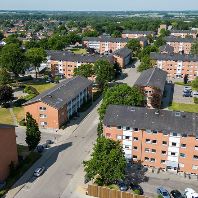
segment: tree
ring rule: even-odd
[[[47,54],[46,54],[45,50],[44,50],[41,48],[33,48],[29,49],[26,53],[26,55],[28,62],[35,68],[36,76],[37,79],[37,73],[39,72],[38,68],[39,68],[41,63],[45,61],[46,59]]]
[[[160,34],[160,36],[164,37],[169,36],[171,32],[169,30],[161,29]]]
[[[104,85],[109,82],[113,80],[115,78],[115,74],[114,65],[109,62],[110,61],[104,60],[99,60],[95,62],[94,69],[96,77],[96,81],[101,87],[103,90]]]
[[[10,72],[12,72],[17,76],[22,73],[24,72],[25,68],[25,56],[23,52],[17,44],[8,44],[3,47],[3,48],[0,55],[0,66],[6,69]]]
[[[133,39],[129,40],[129,42],[127,43],[127,47],[132,50],[133,55],[136,56],[137,56],[140,51],[141,47],[140,43],[138,39]]]
[[[36,121],[29,112],[26,115],[26,142],[28,145],[30,151],[35,149],[39,143],[41,139],[41,131],[40,133],[38,125]]]
[[[121,84],[110,88],[109,88],[104,92],[103,101],[99,109],[98,110],[100,116],[100,120],[102,120],[104,117],[106,110],[106,109],[110,104],[119,105],[139,106],[140,106],[143,104],[144,98],[143,94],[139,88],[137,87],[131,87],[125,84]]]
[[[148,55],[144,56],[141,60],[141,64],[137,67],[139,68],[137,68],[138,72],[141,72],[150,68],[151,68],[155,65],[155,61],[151,60],[149,56],[150,55]]]
[[[184,84],[187,84],[188,82],[188,74],[185,74],[184,79]]]
[[[198,77],[196,77],[191,83],[191,84],[193,88],[198,89]]]
[[[138,57],[140,58],[138,59],[141,59],[146,56],[149,56],[151,52],[157,52],[158,51],[158,47],[157,47],[154,45],[150,46],[149,44],[148,46],[144,47],[141,52],[140,52]]]
[[[148,34],[150,35],[147,35],[147,40],[148,38],[149,43],[153,43],[154,39],[152,34]]]
[[[0,86],[3,85],[4,85],[8,84],[11,80],[10,74],[9,74],[5,68],[0,68]]]
[[[100,34],[95,30],[94,31],[92,30],[88,30],[84,32],[83,32],[82,36],[85,37],[96,37]]]
[[[48,43],[48,45],[49,49],[54,50],[61,50],[65,47],[67,43],[65,42],[64,41],[62,36],[57,35],[53,35],[53,36],[49,38]]]
[[[15,35],[9,35],[5,40],[6,44],[16,44],[20,46],[21,46],[22,42],[18,40],[20,39],[17,38],[17,35],[13,34]]]
[[[191,54],[196,55],[198,55],[198,42],[197,42],[193,43],[193,44],[191,48]]]
[[[6,85],[2,85],[4,86],[0,86],[0,104],[5,104],[7,102],[11,101],[13,98],[13,91],[11,87]]]
[[[121,31],[115,30],[112,35],[112,37],[116,37],[114,38],[118,37],[121,37],[122,34]]]
[[[158,48],[166,43],[164,39],[164,37],[160,36],[159,36],[154,43],[155,46],[158,47]]]
[[[74,69],[74,73],[75,77],[77,75],[83,76],[87,78],[92,76],[93,75],[94,75],[93,65],[89,64],[84,64],[79,67]]]
[[[124,177],[125,170],[126,166],[126,161],[122,147],[120,143],[121,142],[111,140],[104,137],[99,137],[101,138],[98,138],[93,150],[93,153],[91,154],[91,158],[89,161],[85,161],[83,162],[85,171],[88,178],[91,179],[95,179],[95,182],[100,185],[107,185],[111,184],[117,180],[123,179]]]

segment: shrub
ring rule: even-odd
[[[28,81],[33,79],[31,75],[28,76],[20,77],[16,79],[17,81],[21,82]]]
[[[25,119],[22,119],[19,123],[20,126],[26,126],[26,122]]]
[[[23,91],[25,92],[23,93],[33,94],[38,95],[39,93],[34,87],[30,86],[26,86]]]
[[[134,194],[139,195],[140,195],[140,190],[137,189],[133,191]]]
[[[24,102],[25,104],[26,100],[27,99],[22,98],[18,99],[17,101],[15,101],[13,105],[16,107],[21,107]]]
[[[32,99],[32,98],[36,97],[36,94],[30,94],[28,95],[23,97],[23,99],[27,101]]]

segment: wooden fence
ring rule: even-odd
[[[94,185],[88,185],[88,195],[91,196],[101,198],[146,198],[146,197],[142,195],[138,195],[128,192],[123,192],[119,190],[112,189],[108,189],[110,188]]]

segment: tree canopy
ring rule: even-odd
[[[191,83],[191,84],[193,88],[198,89],[198,77],[196,77]]]
[[[4,104],[12,100],[13,98],[13,91],[11,87],[6,85],[2,85],[1,87],[0,85],[0,104]]]
[[[8,84],[11,80],[11,76],[10,75],[5,68],[0,68],[0,86],[3,85],[4,85]]]
[[[141,47],[140,42],[138,39],[130,39],[128,43],[127,42],[127,47],[132,50],[132,52],[133,56],[137,56],[140,51]]]
[[[122,147],[120,143],[121,142],[111,140],[104,137],[100,137],[102,138],[98,138],[93,150],[93,152],[91,155],[91,159],[88,161],[83,162],[84,164],[86,174],[89,179],[95,179],[95,182],[100,185],[108,185],[113,183],[117,180],[122,179],[124,178],[126,163],[126,161]]]
[[[137,69],[139,73],[140,72],[141,72],[148,69],[153,67],[155,65],[155,61],[151,60],[149,55],[145,55],[141,60],[141,64],[139,65]]]
[[[193,44],[191,48],[191,54],[196,55],[198,55],[198,42],[197,42],[193,43]]]
[[[117,85],[111,88],[109,88],[104,92],[103,101],[99,109],[98,110],[100,116],[100,120],[102,120],[103,119],[107,108],[109,104],[120,105],[139,106],[140,106],[143,104],[144,98],[143,94],[139,88],[135,86],[133,87],[131,87],[125,84],[119,84],[121,85]]]
[[[91,64],[84,64],[79,67],[74,69],[74,73],[75,77],[77,75],[83,76],[87,78],[92,76],[93,75],[94,75],[93,65]]]

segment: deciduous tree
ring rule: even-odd
[[[137,39],[130,39],[128,43],[127,42],[127,47],[132,50],[133,56],[137,56],[141,49],[140,41]]]
[[[84,64],[79,67],[74,69],[74,73],[75,77],[77,75],[83,76],[87,78],[92,76],[93,75],[94,75],[93,65],[91,64]]]
[[[0,86],[0,104],[4,104],[12,100],[13,98],[13,91],[11,87],[6,85],[2,85],[4,86]]]
[[[0,86],[3,85],[4,85],[8,84],[11,80],[10,74],[9,74],[5,68],[0,68]]]

